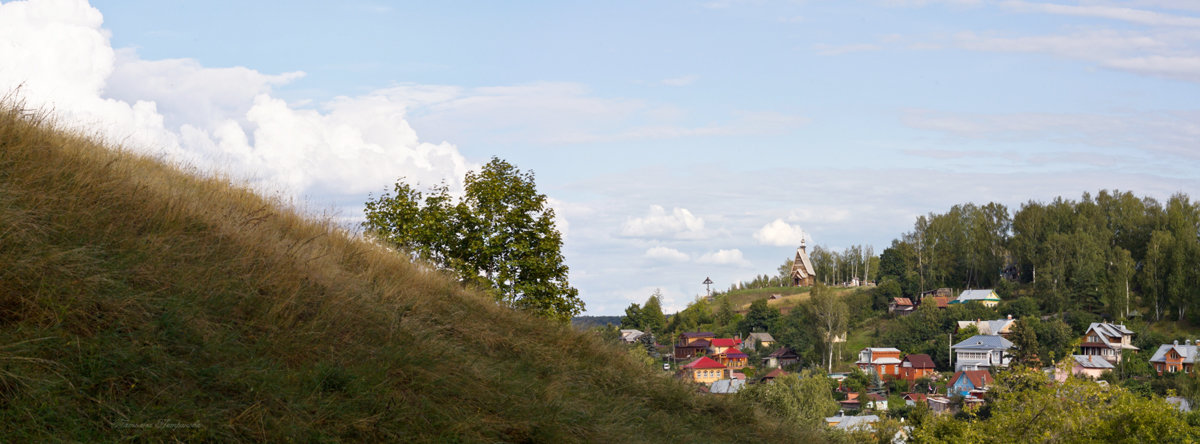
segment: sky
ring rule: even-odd
[[[881,0],[852,2],[809,0],[435,2],[329,1],[32,0],[0,2],[0,95],[17,95],[29,106],[51,111],[62,124],[197,171],[230,175],[315,214],[333,216],[349,227],[362,220],[363,203],[400,180],[425,186],[443,182],[460,188],[464,175],[496,156],[530,172],[556,211],[570,277],[591,315],[616,315],[660,289],[666,311],[680,310],[705,291],[705,277],[719,289],[777,270],[802,240],[835,249],[871,244],[877,254],[912,227],[915,217],[966,202],[1004,204],[1013,212],[1023,203],[1116,189],[1164,200],[1178,191],[1200,197],[1200,3],[1190,0]]]

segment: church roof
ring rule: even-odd
[[[809,276],[815,276],[815,270],[803,244],[798,249],[794,260],[791,272],[792,276],[802,279],[806,278]]]

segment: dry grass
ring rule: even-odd
[[[89,138],[61,130],[9,103],[0,106],[0,440],[9,442],[102,441],[200,441],[613,442],[812,440],[812,433],[770,420],[736,400],[696,396],[690,389],[626,358],[626,354],[594,337],[506,309],[391,251],[351,235],[327,220],[314,220],[225,178],[195,176],[155,160],[102,146]]]

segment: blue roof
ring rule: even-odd
[[[976,335],[952,346],[952,349],[974,349],[985,350],[1007,349],[1012,347],[1013,343],[998,335]]]

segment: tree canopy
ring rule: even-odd
[[[562,236],[555,226],[553,209],[549,208],[546,196],[537,192],[532,172],[523,172],[504,160],[493,158],[479,170],[466,173],[463,197],[455,198],[445,184],[433,187],[425,194],[401,180],[396,183],[392,193],[386,193],[366,203],[364,231],[441,269],[452,272],[465,283],[476,285],[492,293],[498,302],[545,317],[564,321],[583,311],[584,304],[578,297],[578,291],[569,285],[567,277],[568,270],[561,252]]]

